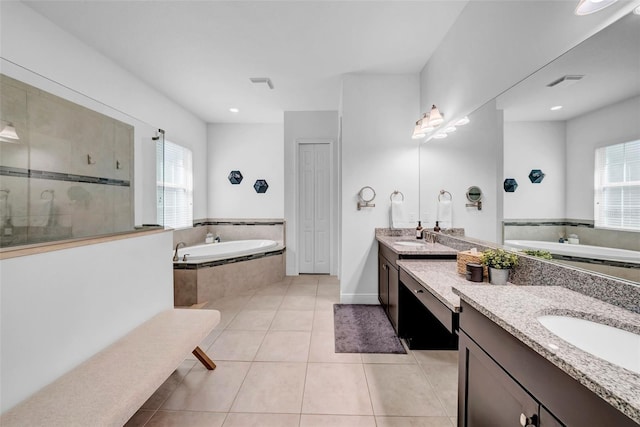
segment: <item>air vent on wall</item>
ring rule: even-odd
[[[257,78],[250,78],[251,82],[255,83],[256,84],[262,83],[266,83],[270,89],[274,89],[274,86],[270,78],[264,77],[261,77]]]
[[[585,75],[565,75],[555,80],[547,85],[547,87],[551,87],[560,88],[569,86],[581,80]]]

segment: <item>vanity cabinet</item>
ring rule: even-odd
[[[396,332],[398,332],[398,296],[399,276],[398,269],[395,262],[399,257],[393,256],[393,252],[388,250],[385,251],[381,249],[379,252],[378,261],[378,298],[380,303],[383,307]],[[386,257],[395,258],[390,260]]]
[[[458,415],[458,427],[506,426],[511,425],[546,427],[569,426],[614,426],[618,427],[637,426],[633,421],[540,355],[528,347],[468,304],[462,300],[460,319]]]

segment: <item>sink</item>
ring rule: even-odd
[[[394,243],[395,245],[411,247],[425,246],[425,244],[421,242],[417,241],[413,242],[409,241],[399,241],[401,242],[396,242]]]
[[[619,366],[640,374],[640,335],[625,330],[580,318],[556,315],[544,315],[536,318],[548,330],[565,341],[586,352]],[[550,343],[551,349],[556,344]]]

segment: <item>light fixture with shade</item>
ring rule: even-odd
[[[557,105],[552,107],[549,109],[552,111],[557,111],[563,108],[564,107],[560,105]]]
[[[468,124],[470,121],[468,117],[466,116],[456,121],[454,125],[457,126],[462,126]]]
[[[448,137],[447,133],[443,132],[439,132],[434,135],[433,136],[434,139],[443,139]]]
[[[450,126],[446,126],[443,131],[446,133],[456,132],[456,127],[452,125],[448,125]]]
[[[424,137],[425,137],[425,133],[422,129],[421,127],[422,123],[422,120],[418,120],[415,127],[412,135],[412,139],[420,139]]]
[[[430,122],[428,113],[424,113],[422,119],[420,120],[421,124],[421,130],[424,132],[431,132],[435,128]]]
[[[5,142],[14,143],[18,143],[20,139],[18,135],[15,128],[11,122],[7,122],[9,123],[1,129],[0,134],[0,139]]]
[[[438,109],[435,105],[432,105],[432,108],[429,114],[429,125],[436,127],[444,122],[444,119],[442,115]]]
[[[618,0],[580,0],[576,8],[574,13],[579,16],[588,15],[599,11],[611,5]]]

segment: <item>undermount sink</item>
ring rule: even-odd
[[[625,330],[580,318],[556,315],[544,315],[536,318],[548,330],[565,341],[593,355],[634,372],[640,374],[640,335]],[[549,343],[551,348],[556,344]]]
[[[426,245],[422,242],[418,241],[413,242],[411,241],[399,241],[401,242],[396,242],[394,243],[395,245],[413,247],[422,246]]]

